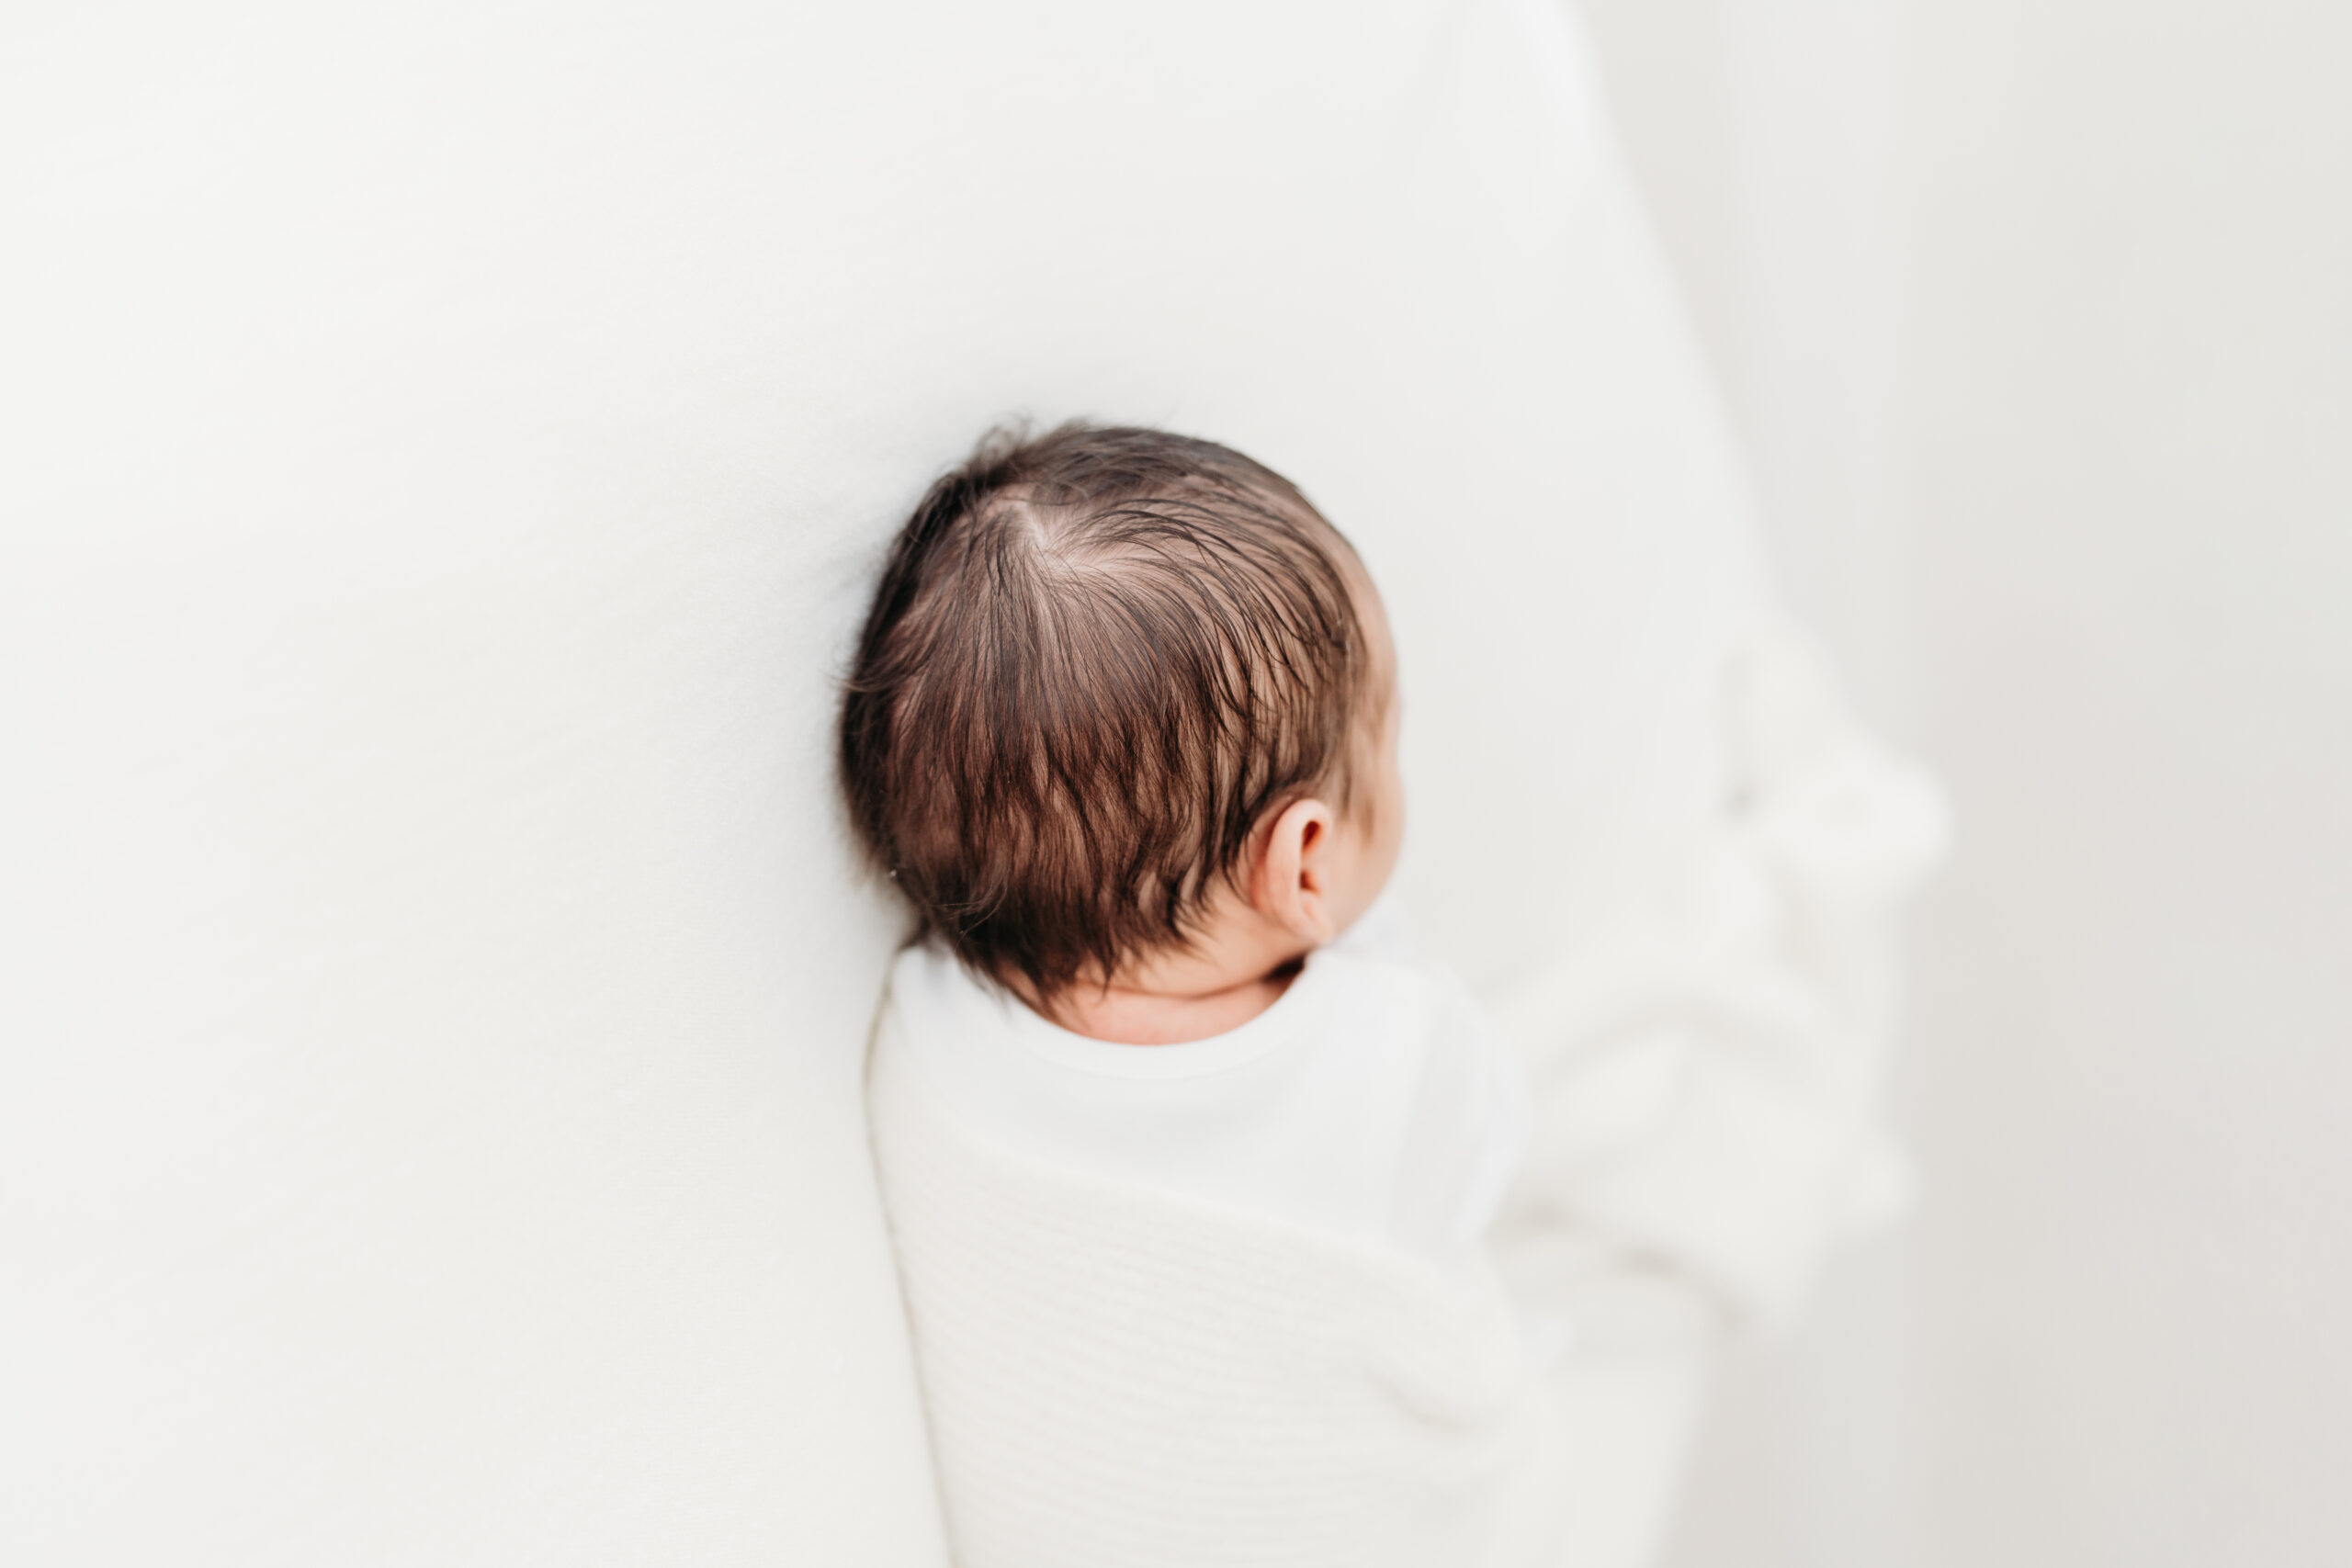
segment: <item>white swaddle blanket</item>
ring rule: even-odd
[[[951,1538],[962,1568],[1149,1568],[1159,1564],[1504,1565],[1551,1561],[1552,1510],[1563,1463],[1551,1411],[1530,1373],[1513,1306],[1490,1269],[1457,1269],[1184,1195],[1078,1173],[980,1140],[948,1114],[888,1025],[877,1037],[868,1092],[879,1168],[901,1265]]]

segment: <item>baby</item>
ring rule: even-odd
[[[932,938],[905,953],[892,976],[890,1020],[932,1085],[973,1128],[1039,1156],[1281,1215],[1350,1238],[1450,1258],[1473,1245],[1509,1174],[1518,1134],[1513,1065],[1455,987],[1405,960],[1388,910],[1367,919],[1396,861],[1404,820],[1395,657],[1379,596],[1351,547],[1287,480],[1227,447],[1151,431],[1071,426],[1023,445],[997,440],[933,487],[897,541],[858,650],[842,729],[843,769],[859,829]]]
[[[922,936],[896,961],[876,1042],[871,1111],[950,1519],[963,1562],[1260,1561],[1486,1561],[1498,1536],[1491,1480],[1506,1469],[1517,1343],[1479,1247],[1520,1154],[1522,1099],[1513,1058],[1453,980],[1413,961],[1383,894],[1403,833],[1396,660],[1380,597],[1351,547],[1289,481],[1227,447],[1148,430],[1069,425],[1031,441],[998,436],[932,488],[894,543],[848,679],[841,761],[855,831],[918,917]],[[1484,1412],[1431,1428],[1426,1408]]]

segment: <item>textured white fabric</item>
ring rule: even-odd
[[[915,944],[894,964],[882,1032],[896,1034],[950,1115],[983,1139],[1048,1163],[1268,1215],[1367,1247],[1392,1246],[1443,1265],[1472,1256],[1523,1149],[1524,1096],[1518,1059],[1456,981],[1354,932],[1310,956],[1298,977],[1267,1011],[1227,1032],[1187,1043],[1141,1046],[1091,1040],[1056,1027],[1002,991],[981,986],[939,945]],[[1377,908],[1368,923],[1395,923]]]
[[[1744,641],[1724,671],[1722,805],[1712,830],[1694,843],[1687,874],[1654,922],[1500,989],[1494,1001],[1530,1060],[1535,1108],[1531,1156],[1498,1243],[1521,1272],[1666,1272],[1702,1291],[1733,1319],[1770,1324],[1792,1314],[1826,1247],[1899,1207],[1906,1181],[1876,1096],[1889,1009],[1885,953],[1894,906],[1940,853],[1946,829],[1941,796],[1921,772],[1884,752],[1851,723],[1804,643],[1786,628],[1764,627]]]
[[[1255,1563],[1285,1568],[1479,1568],[1550,1562],[1563,1456],[1557,1423],[1529,1369],[1513,1308],[1491,1270],[1446,1270],[1392,1248],[1361,1246],[1267,1215],[1057,1166],[980,1142],[947,1113],[911,1065],[898,1030],[877,1034],[869,1092],[879,1171],[899,1255],[952,1546],[960,1568],[1146,1568]]]

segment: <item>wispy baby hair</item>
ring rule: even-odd
[[[1022,976],[1045,998],[1088,976],[1106,979],[1136,954],[1183,942],[1218,879],[1237,871],[1265,813],[1313,790],[1349,795],[1353,725],[1367,698],[1366,650],[1340,536],[1287,479],[1224,446],[1146,429],[1069,424],[1033,439],[1001,430],[931,488],[891,547],[846,686],[840,761],[853,820],[870,855],[970,968],[996,980]]]

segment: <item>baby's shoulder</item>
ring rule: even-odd
[[[1418,956],[1336,946],[1317,953],[1314,961],[1333,1046],[1363,1064],[1375,1056],[1394,1056],[1418,1064],[1425,1093],[1435,1083],[1515,1076],[1516,1055],[1499,1028],[1464,982],[1448,966]]]

